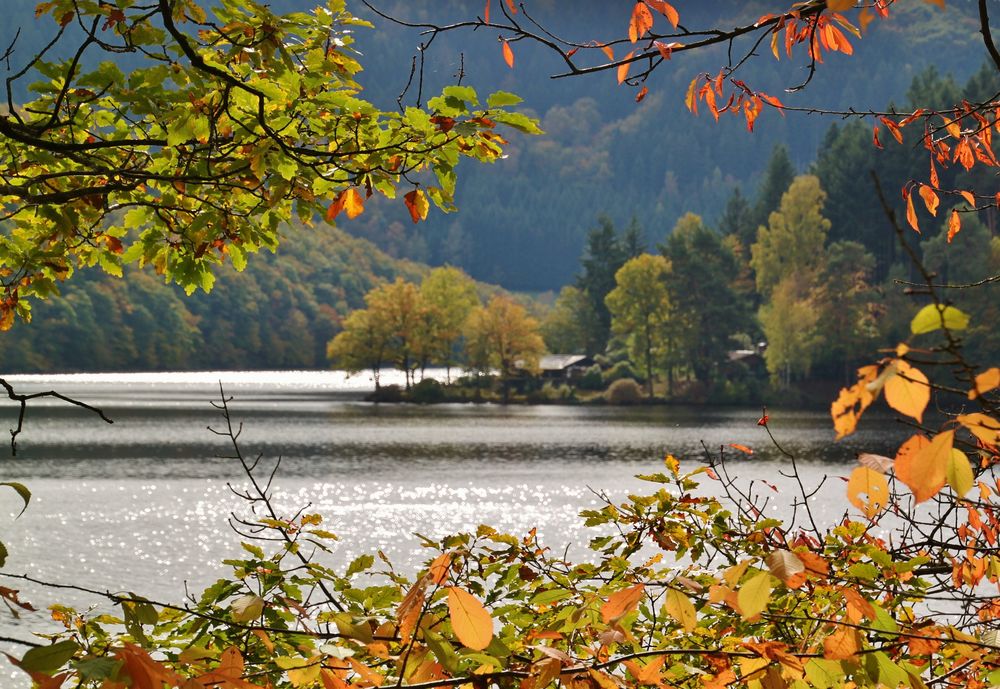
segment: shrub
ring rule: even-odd
[[[587,369],[581,377],[576,382],[577,387],[583,390],[602,390],[605,386],[605,382],[602,375],[602,370],[600,366],[596,364]]]
[[[605,385],[609,385],[619,380],[625,379],[640,380],[642,377],[634,370],[629,362],[625,361],[620,361],[612,366],[603,373],[603,381]]]
[[[605,399],[609,404],[618,405],[629,405],[641,403],[643,395],[642,390],[638,383],[634,379],[628,378],[624,378],[613,382],[605,394]]]
[[[447,397],[444,387],[440,382],[432,378],[426,378],[412,386],[411,390],[408,396],[409,401],[420,404],[428,404],[439,403],[445,401]]]

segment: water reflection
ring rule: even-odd
[[[734,471],[745,478],[782,482],[778,472],[788,465],[756,424],[759,409],[540,407],[371,405],[358,400],[361,387],[333,373],[219,374],[52,378],[18,377],[15,384],[22,391],[53,388],[101,406],[116,422],[109,427],[84,410],[50,402],[30,407],[17,458],[0,458],[0,477],[27,482],[35,497],[22,519],[11,520],[21,506],[12,491],[0,491],[0,514],[6,514],[3,539],[12,552],[5,572],[43,573],[47,579],[103,589],[135,591],[166,600],[179,600],[186,584],[194,592],[224,573],[220,560],[239,551],[226,522],[231,510],[242,508],[225,483],[242,481],[237,465],[216,457],[229,449],[205,428],[221,420],[208,402],[217,397],[217,380],[228,375],[226,391],[234,396],[233,411],[243,422],[246,454],[283,458],[275,493],[278,506],[293,511],[306,504],[327,517],[327,528],[342,536],[332,556],[336,564],[379,548],[405,568],[424,558],[415,531],[435,538],[484,523],[521,535],[534,526],[554,548],[573,543],[579,552],[592,535],[580,526],[577,512],[598,503],[591,486],[618,498],[645,488],[633,475],[660,470],[666,452],[682,457],[690,467],[703,460],[704,447],[713,452],[734,442],[755,448],[752,458],[730,449]],[[771,410],[771,426],[785,447],[800,456],[807,483],[827,473],[845,475],[856,451],[888,452],[906,431],[872,415],[861,431],[846,442],[834,443],[828,417],[823,412]],[[831,519],[843,512],[842,484],[836,480],[817,500],[817,507]],[[87,598],[27,589],[28,597],[41,606],[55,598],[87,605]],[[1,624],[0,632],[38,627],[42,614]],[[786,510],[787,500],[778,492],[769,507],[776,515]],[[0,424],[12,421],[16,410],[5,408]]]

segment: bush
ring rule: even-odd
[[[412,386],[411,390],[408,396],[409,401],[420,404],[429,404],[438,403],[446,401],[447,397],[444,386],[438,381],[432,378],[426,378]]]
[[[634,370],[629,362],[625,361],[620,361],[612,366],[603,373],[603,381],[606,386],[623,379],[632,379],[633,381],[640,380],[642,377]]]
[[[602,370],[600,366],[596,364],[587,369],[581,377],[575,382],[578,388],[584,390],[602,390],[605,386],[605,382],[602,375]]]
[[[629,405],[641,403],[643,395],[642,390],[638,383],[633,379],[629,378],[625,378],[614,381],[605,393],[605,398],[608,403],[614,405]]]
[[[381,386],[366,398],[367,401],[393,403],[398,403],[403,401],[403,392],[399,385],[393,384],[391,385]]]

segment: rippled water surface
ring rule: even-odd
[[[405,568],[423,557],[415,532],[434,537],[485,523],[520,534],[535,526],[550,545],[585,544],[589,537],[575,515],[598,501],[592,488],[617,499],[644,487],[633,475],[660,470],[664,454],[671,452],[693,467],[705,454],[735,442],[755,449],[751,458],[729,449],[733,470],[742,477],[782,483],[779,472],[788,465],[756,424],[760,409],[668,407],[642,408],[464,405],[372,405],[359,399],[371,383],[332,372],[97,375],[8,378],[20,392],[54,389],[102,408],[115,422],[109,426],[87,411],[52,400],[38,400],[29,407],[16,458],[3,451],[0,467],[1,480],[26,482],[34,495],[27,512],[14,521],[21,504],[11,490],[0,491],[2,538],[11,552],[5,572],[43,575],[47,580],[101,589],[136,591],[159,599],[179,600],[186,585],[194,591],[225,572],[219,561],[239,549],[226,521],[231,511],[244,509],[226,485],[245,483],[237,463],[217,457],[228,452],[226,442],[206,429],[223,421],[210,402],[219,399],[220,378],[237,421],[244,424],[241,440],[246,455],[283,458],[275,482],[276,503],[290,511],[309,504],[341,538],[333,557],[338,563],[379,548]],[[827,414],[812,411],[771,410],[771,428],[785,448],[799,456],[807,482],[846,474],[856,451],[886,452],[902,435],[887,418],[870,418],[861,433],[835,444]],[[833,492],[817,496],[817,509],[831,517],[843,512],[842,482],[831,481]],[[71,591],[54,594],[21,585],[35,603],[45,606],[52,598],[83,604],[87,601]],[[3,631],[25,632],[39,617],[31,616],[19,622],[3,621]],[[16,407],[4,406],[0,423],[15,424]],[[780,512],[786,499],[779,491],[769,508]]]

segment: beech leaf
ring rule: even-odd
[[[605,623],[610,623],[618,620],[636,608],[644,593],[644,584],[637,584],[633,586],[616,592],[610,595],[605,603],[601,606],[601,612],[602,618]]]
[[[664,604],[666,612],[676,621],[678,622],[685,631],[690,632],[694,630],[697,625],[697,616],[695,607],[690,600],[687,595],[678,590],[671,588],[667,592]]]
[[[493,621],[489,613],[475,596],[458,587],[448,587],[447,592],[447,599],[451,624],[456,636],[460,642],[468,648],[479,651],[484,650],[489,644],[493,637]]]
[[[897,476],[909,487],[917,502],[922,502],[934,496],[946,483],[948,466],[951,459],[954,439],[954,430],[948,430],[938,434],[925,446],[914,453],[909,461],[908,471],[903,472],[897,471]]]
[[[749,619],[754,617],[764,610],[768,605],[773,587],[771,574],[762,571],[743,585],[737,593],[737,601],[743,619]]]
[[[952,330],[962,330],[968,327],[969,316],[953,306],[946,306],[940,309],[936,304],[928,304],[919,311],[911,322],[911,333],[916,334],[923,334],[931,332],[943,327]]]
[[[921,422],[923,413],[930,400],[930,388],[928,378],[918,369],[913,368],[901,361],[896,361],[897,374],[890,377],[885,381],[884,390],[886,402],[894,409]]]

